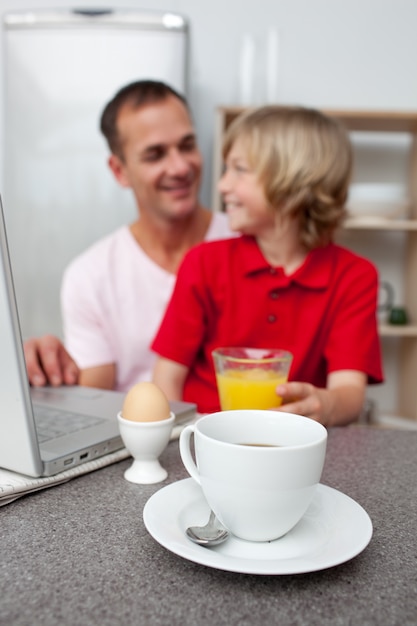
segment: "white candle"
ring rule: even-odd
[[[246,105],[252,104],[253,100],[253,87],[254,75],[255,53],[255,43],[253,37],[249,35],[244,35],[242,42],[238,77],[239,81],[239,104]]]
[[[269,103],[276,103],[278,99],[279,62],[279,42],[278,33],[276,28],[270,28],[268,32],[267,43],[266,66],[266,101]]]

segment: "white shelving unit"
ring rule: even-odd
[[[399,342],[395,366],[398,382],[396,386],[395,415],[411,420],[417,421],[417,112],[342,110],[322,110],[326,114],[341,120],[350,133],[406,133],[410,138],[410,147],[407,162],[408,171],[405,172],[409,210],[406,218],[373,220],[366,221],[353,218],[346,221],[344,225],[345,233],[350,236],[357,232],[375,242],[375,238],[382,237],[388,233],[401,233],[404,238],[404,247],[403,264],[400,270],[403,279],[404,295],[404,302],[409,318],[409,323],[401,327],[382,323],[379,330],[382,338]],[[213,193],[212,204],[214,210],[222,210],[222,202],[217,190],[217,183],[221,175],[223,165],[221,150],[223,135],[228,126],[244,109],[243,107],[219,107],[216,112],[213,164]]]

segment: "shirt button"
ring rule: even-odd
[[[269,323],[273,323],[276,322],[276,318],[277,319],[275,315],[274,314],[270,314],[269,316],[268,314],[267,320]]]
[[[279,294],[278,291],[271,291],[270,294],[269,293],[271,299],[275,300],[279,298]]]
[[[270,269],[270,273],[271,275],[275,275],[277,274],[277,270],[275,268],[271,267]]]

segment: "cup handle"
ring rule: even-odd
[[[180,450],[180,455],[183,463],[186,469],[192,478],[201,486],[200,478],[197,467],[192,456],[190,448],[190,442],[191,436],[194,432],[194,425],[189,425],[184,428],[180,434],[179,446]]]

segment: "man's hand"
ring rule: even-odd
[[[70,356],[59,339],[51,335],[46,335],[42,337],[30,339],[24,342],[24,349],[27,371],[30,384],[34,386],[43,386],[49,384],[55,386],[66,384],[70,385],[78,383],[79,375],[79,370],[75,362]]]

